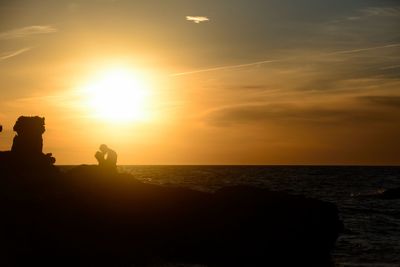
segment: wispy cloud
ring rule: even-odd
[[[9,58],[17,56],[21,54],[30,50],[32,48],[24,48],[22,49],[10,52],[0,54],[0,61],[2,61]]]
[[[0,40],[14,39],[18,38],[22,38],[33,35],[53,33],[58,31],[55,27],[47,25],[36,25],[32,26],[29,26],[21,28],[13,29],[8,31],[2,32],[0,32]]]
[[[200,22],[205,22],[211,20],[207,17],[203,16],[186,16],[186,20],[189,21],[191,21],[197,24],[202,23]]]
[[[396,108],[400,108],[400,96],[386,96],[379,95],[375,96],[363,96],[358,98],[365,101],[368,101],[369,103],[376,104],[388,107]]]
[[[400,18],[400,6],[395,6],[393,7],[369,7],[356,10],[355,9],[355,13],[349,16],[338,19],[329,22],[336,24],[336,23],[353,22],[377,17],[378,18],[396,19]]]
[[[348,17],[344,20],[337,20],[334,22],[342,22],[346,20],[349,21],[354,21],[372,17],[400,17],[400,7],[367,7],[369,8],[364,8],[360,10],[358,10],[358,14],[355,16],[350,16]]]
[[[230,126],[238,124],[258,123],[263,122],[267,123],[276,122],[287,124],[299,123],[303,125],[308,124],[321,123],[330,125],[335,124],[353,124],[377,122],[382,121],[382,115],[381,110],[366,109],[359,106],[344,107],[337,106],[333,103],[329,108],[322,104],[301,106],[288,103],[277,103],[273,104],[265,103],[250,103],[248,104],[243,104],[223,107],[210,110],[205,114],[204,121],[209,124],[215,126]],[[366,99],[368,101],[373,101],[385,105],[390,105],[398,107],[398,98],[384,98],[380,99],[376,98]],[[390,120],[399,118],[399,114],[394,114],[392,116],[384,118]]]
[[[385,16],[387,17],[400,16],[400,7],[371,7],[361,10],[361,13],[367,16]]]
[[[400,65],[391,65],[393,66],[382,67],[381,70],[388,70],[400,68]]]

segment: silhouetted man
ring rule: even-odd
[[[116,168],[117,158],[117,154],[114,150],[110,149],[107,145],[103,144],[99,146],[99,150],[101,151],[97,151],[95,155],[95,159],[96,158],[98,162],[100,167],[104,167],[108,169],[112,169],[115,170]]]

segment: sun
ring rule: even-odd
[[[152,90],[150,82],[140,72],[122,68],[118,68],[100,72],[83,88],[85,97],[85,104],[91,117],[94,117],[103,121],[119,123],[123,122],[146,121],[150,120],[151,114],[151,96]]]

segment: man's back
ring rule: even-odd
[[[107,152],[106,164],[111,167],[116,167],[117,161],[117,154],[114,150],[110,149]]]

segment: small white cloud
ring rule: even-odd
[[[46,25],[42,26],[40,25],[37,25],[33,26],[29,26],[21,28],[11,30],[3,32],[0,32],[0,40],[13,39],[26,37],[32,35],[41,34],[45,34],[57,32],[58,30],[54,27]]]
[[[202,23],[200,22],[205,22],[211,20],[207,17],[203,16],[186,16],[186,20],[189,21],[191,21],[197,24]]]

